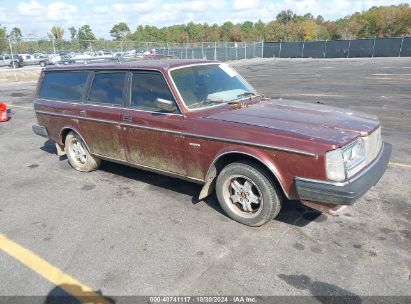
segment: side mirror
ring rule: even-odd
[[[160,98],[157,98],[155,102],[155,106],[158,108],[170,113],[172,113],[176,112],[177,108],[174,101],[172,101]]]

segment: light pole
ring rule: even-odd
[[[13,69],[17,68],[15,66],[15,64],[13,52],[11,41],[10,37],[8,40],[9,41],[9,45],[11,53],[11,57],[13,66]]]

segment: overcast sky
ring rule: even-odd
[[[69,37],[68,27],[73,26],[78,27],[84,24],[89,24],[97,37],[109,38],[109,32],[114,24],[123,21],[127,23],[133,32],[137,25],[144,24],[155,25],[160,27],[175,24],[187,23],[191,21],[198,23],[208,22],[221,24],[226,21],[239,22],[247,20],[256,21],[260,20],[267,21],[273,20],[281,10],[290,9],[299,14],[304,14],[310,12],[315,16],[320,14],[327,19],[333,20],[360,11],[366,10],[372,6],[389,5],[404,3],[411,3],[410,0],[395,1],[381,0],[371,1],[367,0],[359,1],[337,0],[172,0],[168,1],[162,0],[49,0],[42,1],[38,0],[21,1],[17,0],[0,0],[0,24],[10,29],[15,26],[21,28],[24,37],[45,37],[48,30],[54,25],[62,26],[65,30],[65,36]]]

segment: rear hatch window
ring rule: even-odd
[[[51,72],[45,73],[40,90],[39,95],[40,98],[49,99],[54,99],[68,101],[80,101],[82,98],[89,72],[77,72],[65,71],[63,72]]]

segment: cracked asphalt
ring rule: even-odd
[[[60,160],[52,143],[32,134],[31,127],[35,120],[32,104],[36,82],[0,83],[0,100],[8,103],[12,116],[11,120],[0,125],[0,233],[102,294],[112,297],[131,295],[294,295],[334,296],[345,295],[356,297],[371,296],[411,296],[411,167],[390,165],[381,181],[353,206],[346,208],[336,217],[323,215],[293,202],[286,203],[277,219],[260,228],[252,228],[238,224],[224,215],[214,196],[198,203],[199,185],[115,164],[105,162],[100,170],[87,174],[74,171],[63,156]],[[369,112],[379,116],[383,124],[383,138],[394,145],[392,162],[411,165],[411,134],[410,130],[411,108],[411,58],[386,59],[312,60],[248,60],[232,65],[260,91],[274,98],[295,99]],[[0,296],[33,295],[45,297],[57,287],[0,250]]]

